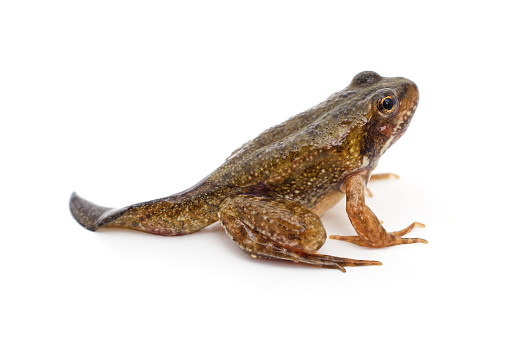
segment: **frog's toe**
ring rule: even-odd
[[[341,241],[345,241],[351,243],[361,246],[365,246],[364,242],[362,241],[360,237],[356,236],[348,236],[334,235],[330,235],[329,238],[332,239]]]
[[[407,234],[411,232],[414,228],[423,228],[426,226],[425,225],[419,222],[414,222],[409,226],[399,231],[390,232],[389,235],[394,237],[394,245],[405,244],[420,243],[427,244],[428,242],[427,240],[419,238],[402,238],[402,236]]]
[[[395,236],[400,237],[411,232],[414,228],[424,228],[425,226],[425,225],[419,222],[413,222],[411,225],[402,230],[398,231],[391,232],[391,234]]]
[[[323,268],[327,268],[338,269],[345,273],[345,267],[350,266],[361,266],[378,265],[382,265],[382,263],[378,261],[368,260],[361,260],[346,258],[339,257],[327,255],[315,254],[317,259],[321,260],[322,266]]]
[[[378,241],[374,242],[369,242],[364,240],[359,236],[350,236],[330,235],[329,238],[337,240],[344,241],[358,245],[367,247],[378,248],[396,245],[418,243],[422,243],[426,244],[429,242],[427,240],[419,238],[402,238],[402,236],[411,232],[415,228],[422,228],[426,226],[418,222],[414,222],[414,223],[402,230],[388,233],[384,236]]]
[[[371,175],[370,180],[371,181],[379,180],[392,179],[400,179],[399,175],[398,175],[394,173],[382,173],[380,174],[375,174]]]

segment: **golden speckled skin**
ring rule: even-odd
[[[341,269],[347,265],[379,264],[374,261],[361,261],[332,257],[315,253],[325,241],[326,234],[318,216],[341,199],[345,192],[346,178],[357,176],[366,184],[380,157],[406,130],[418,104],[418,89],[414,83],[404,78],[384,78],[373,72],[363,72],[356,75],[348,87],[332,95],[323,102],[266,131],[237,150],[216,170],[195,186],[183,192],[164,198],[117,209],[99,207],[73,194],[70,204],[72,214],[86,229],[95,230],[100,227],[125,227],[163,235],[179,235],[192,233],[219,220],[227,232],[242,249],[254,257],[270,257]],[[391,111],[382,107],[383,100],[388,97],[392,99]]]

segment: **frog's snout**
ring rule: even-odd
[[[410,111],[412,114],[415,111],[419,101],[419,91],[417,86],[413,81],[407,80],[404,98],[403,106],[407,108],[406,110]]]

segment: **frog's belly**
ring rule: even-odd
[[[311,210],[318,215],[321,216],[329,209],[341,200],[346,195],[339,191],[337,187],[319,197],[315,203],[315,204],[310,207]]]

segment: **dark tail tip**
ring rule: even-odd
[[[98,228],[99,220],[102,215],[111,210],[111,208],[103,207],[94,204],[80,197],[76,193],[72,193],[70,200],[70,209],[73,216],[83,227],[89,230],[94,231]]]

